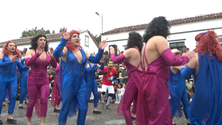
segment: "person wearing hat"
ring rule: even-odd
[[[180,101],[182,101],[183,105],[183,109],[185,116],[187,120],[187,125],[190,125],[190,120],[189,122],[190,114],[189,116],[190,111],[189,110],[189,106],[188,95],[186,89],[186,82],[184,78],[183,78],[179,69],[176,69],[178,68],[174,66],[170,66],[169,74],[169,78],[168,85],[170,92],[170,104],[172,116],[173,117],[178,115],[178,117],[181,117],[182,115],[180,105]],[[180,57],[181,53],[177,49],[173,49],[171,50],[173,54]],[[178,114],[175,115],[175,113],[180,113],[180,115]],[[173,87],[170,87],[171,86]],[[171,89],[172,88],[174,89]]]
[[[107,65],[109,66],[105,66],[103,70],[99,70],[102,72],[107,72],[107,73],[103,75],[102,82],[102,86],[101,101],[102,104],[101,105],[102,108],[104,108],[104,104],[105,96],[106,91],[108,90],[108,100],[106,106],[107,109],[112,109],[109,106],[109,105],[112,100],[113,95],[115,94],[113,84],[114,82],[113,81],[115,77],[116,76],[118,75],[117,71],[116,71],[114,67],[113,69],[113,61],[111,60],[110,59]]]

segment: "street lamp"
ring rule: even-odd
[[[103,34],[103,15],[101,15],[97,12],[95,12],[97,15],[101,17],[101,30]]]

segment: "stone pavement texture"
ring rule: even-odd
[[[124,116],[117,116],[116,114],[116,110],[118,106],[118,104],[110,104],[111,110],[103,108],[105,109],[102,109],[101,107],[101,103],[98,104],[98,110],[102,111],[102,114],[93,114],[93,103],[88,103],[89,105],[85,123],[85,125],[126,125],[125,121]],[[18,104],[19,102],[17,100],[15,110],[13,114],[14,119],[17,120],[17,124],[15,125],[26,125],[27,121],[26,114],[26,109],[19,109],[18,107],[19,105]],[[54,107],[51,106],[50,101],[48,101],[48,109],[47,114],[46,121],[45,125],[58,125],[58,118],[59,114],[53,112],[54,108]],[[3,107],[1,117],[2,117],[3,125],[10,125],[6,123],[7,117],[8,105],[4,106]],[[186,125],[186,120],[183,114],[183,117],[178,119],[179,118],[174,118],[174,122],[178,124],[176,125]],[[33,111],[32,124],[33,125],[40,125],[40,118],[37,117]],[[75,117],[68,118],[67,121],[67,125],[76,125],[77,117],[78,116],[73,116]],[[26,104],[23,104],[24,107],[26,107]],[[135,120],[134,123],[135,125]]]

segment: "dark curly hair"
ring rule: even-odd
[[[31,48],[35,50],[36,50],[38,45],[37,44],[38,39],[41,37],[45,37],[46,41],[46,44],[44,50],[47,52],[49,48],[48,45],[47,37],[45,35],[39,34],[41,35],[38,35],[32,38],[31,43]]]
[[[130,31],[129,36],[126,49],[133,48],[136,46],[136,48],[137,46],[140,51],[141,52],[143,46],[142,37],[139,33],[135,32],[131,32]]]
[[[168,38],[167,37],[170,33],[169,31],[170,25],[168,21],[167,21],[165,17],[161,16],[157,17],[155,17],[148,25],[146,29],[145,34],[143,36],[144,43],[148,43],[147,42],[151,37],[159,35],[159,36],[163,36],[164,38]]]

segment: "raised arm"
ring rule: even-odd
[[[196,67],[197,69],[198,56],[197,56],[193,58],[189,61],[187,66],[185,67],[187,68],[182,68],[181,70],[181,74],[184,79],[189,79],[190,78],[192,74],[194,74]]]
[[[57,63],[55,57],[53,55],[53,48],[50,48],[50,52],[48,52],[48,54],[50,57],[50,63],[53,68],[56,68],[57,67]]]
[[[65,46],[68,41],[70,38],[71,37],[69,33],[68,33],[66,28],[63,28],[62,31],[62,39],[60,43],[56,48],[53,53],[53,56],[57,58],[64,56],[63,57],[65,56],[67,52],[67,48]]]
[[[100,42],[98,53],[97,52],[96,56],[89,55],[87,52],[86,55],[87,60],[93,63],[98,63],[102,57],[103,55],[104,50],[107,45],[107,41],[105,40],[102,42]]]
[[[175,66],[182,65],[188,62],[189,60],[188,54],[187,56],[185,56],[179,57],[173,54],[170,49],[166,40],[164,37],[159,36],[155,38],[155,42],[156,40],[155,44],[160,55],[164,60],[167,64],[169,66]],[[193,53],[194,55],[194,52]]]
[[[41,54],[35,53],[32,57],[33,51],[34,50],[29,50],[26,54],[25,61],[25,63],[27,66],[31,66],[40,55]]]
[[[111,56],[110,54],[111,60],[114,62],[112,63],[117,63],[122,62],[125,58],[124,54],[118,55],[120,56],[115,56],[115,51],[113,47],[112,46],[108,49],[110,49]]]

